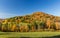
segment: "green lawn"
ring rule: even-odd
[[[57,37],[60,38],[60,32],[0,32],[0,38],[53,38]]]

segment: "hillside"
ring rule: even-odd
[[[32,22],[36,20],[40,21],[41,20],[45,20],[45,21],[49,19],[52,21],[58,21],[60,18],[60,17],[55,16],[48,14],[41,12],[36,12],[30,15],[21,16],[17,16],[6,19],[6,20],[10,22],[10,21],[15,22],[17,21],[22,22],[28,22],[26,23]]]
[[[0,29],[3,31],[27,31],[25,32],[30,31],[34,31],[39,30],[40,32],[40,29],[50,29],[59,30],[60,28],[58,23],[60,22],[60,17],[55,16],[41,12],[36,12],[34,13],[29,15],[21,16],[17,16],[5,19],[5,21],[4,19],[0,25],[3,25],[1,26],[0,26],[1,28]]]
[[[1,22],[5,19],[0,19],[0,23]]]

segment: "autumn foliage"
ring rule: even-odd
[[[43,30],[43,31],[47,29],[48,30],[52,29],[55,30],[60,30],[60,26],[59,28],[60,24],[60,17],[55,16],[51,15],[41,12],[36,12],[30,15],[21,16],[17,16],[9,18],[7,18],[0,22],[0,31],[7,32],[32,32],[39,31]]]

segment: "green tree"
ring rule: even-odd
[[[46,26],[45,22],[41,21],[40,24],[40,28],[44,29]]]
[[[2,23],[0,21],[0,32],[2,29]]]

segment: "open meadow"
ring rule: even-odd
[[[0,38],[60,38],[60,32],[0,32]]]

